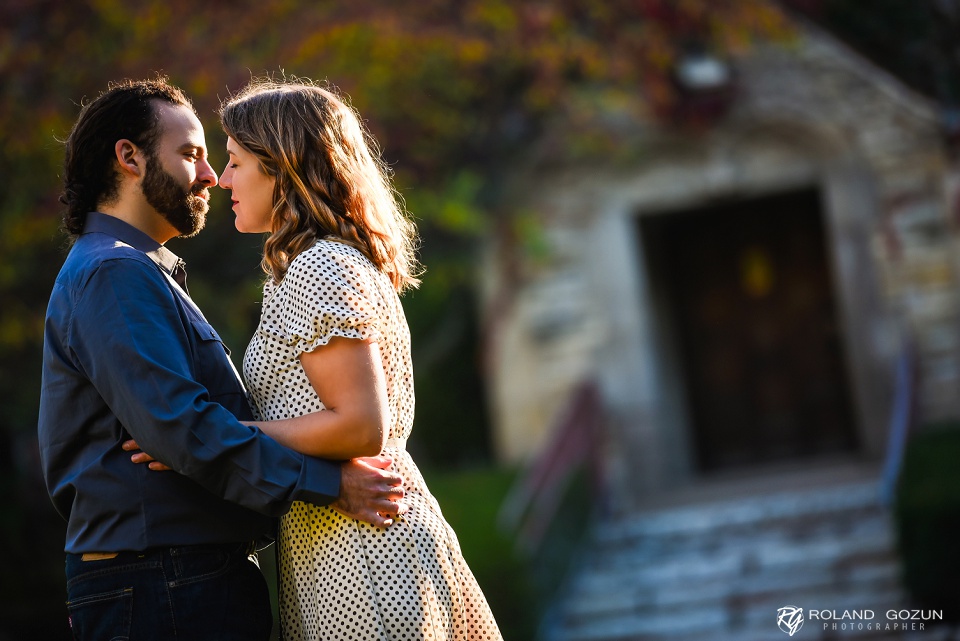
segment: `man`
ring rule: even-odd
[[[173,237],[194,235],[204,226],[209,192],[218,180],[207,160],[203,129],[190,102],[180,90],[161,79],[118,83],[83,108],[67,140],[64,173],[65,226],[75,241],[53,288],[46,318],[39,434],[43,472],[53,503],[67,520],[66,561],[68,608],[75,639],[267,639],[273,622],[263,577],[248,557],[295,500],[331,505],[349,515],[385,528],[404,509],[400,477],[385,470],[390,460],[380,458],[340,463],[311,459],[287,449],[239,421],[253,418],[240,380],[220,339],[187,294],[182,261],[162,245]],[[157,473],[132,462],[123,445],[130,439],[177,473]]]

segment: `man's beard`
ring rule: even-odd
[[[206,189],[205,185],[199,184],[185,191],[183,186],[163,168],[160,162],[151,156],[147,162],[141,188],[148,203],[157,211],[184,237],[193,237],[204,227],[208,208],[208,202],[198,195]]]

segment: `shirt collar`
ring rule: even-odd
[[[143,252],[168,273],[173,274],[174,269],[183,263],[182,259],[146,234],[119,218],[98,212],[88,212],[82,234],[93,233],[104,233]]]

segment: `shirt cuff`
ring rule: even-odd
[[[319,505],[327,505],[335,501],[339,496],[341,476],[341,463],[327,460],[304,456],[304,462],[297,488],[293,496],[293,500]]]

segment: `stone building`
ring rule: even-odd
[[[573,392],[583,380],[596,380],[606,411],[608,471],[625,507],[643,494],[724,472],[757,470],[788,462],[857,460],[880,464],[885,453],[899,358],[910,347],[916,375],[915,418],[920,423],[960,417],[960,323],[958,317],[958,246],[954,228],[956,181],[946,156],[937,107],[817,28],[800,24],[795,42],[762,46],[729,60],[729,105],[708,127],[668,127],[648,119],[607,115],[604,126],[614,127],[622,148],[615,161],[538,162],[523,181],[516,202],[537,224],[543,249],[508,269],[507,250],[491,241],[484,269],[487,312],[491,317],[489,373],[496,448],[502,461],[528,461],[540,451]],[[509,289],[511,305],[496,304]]]

